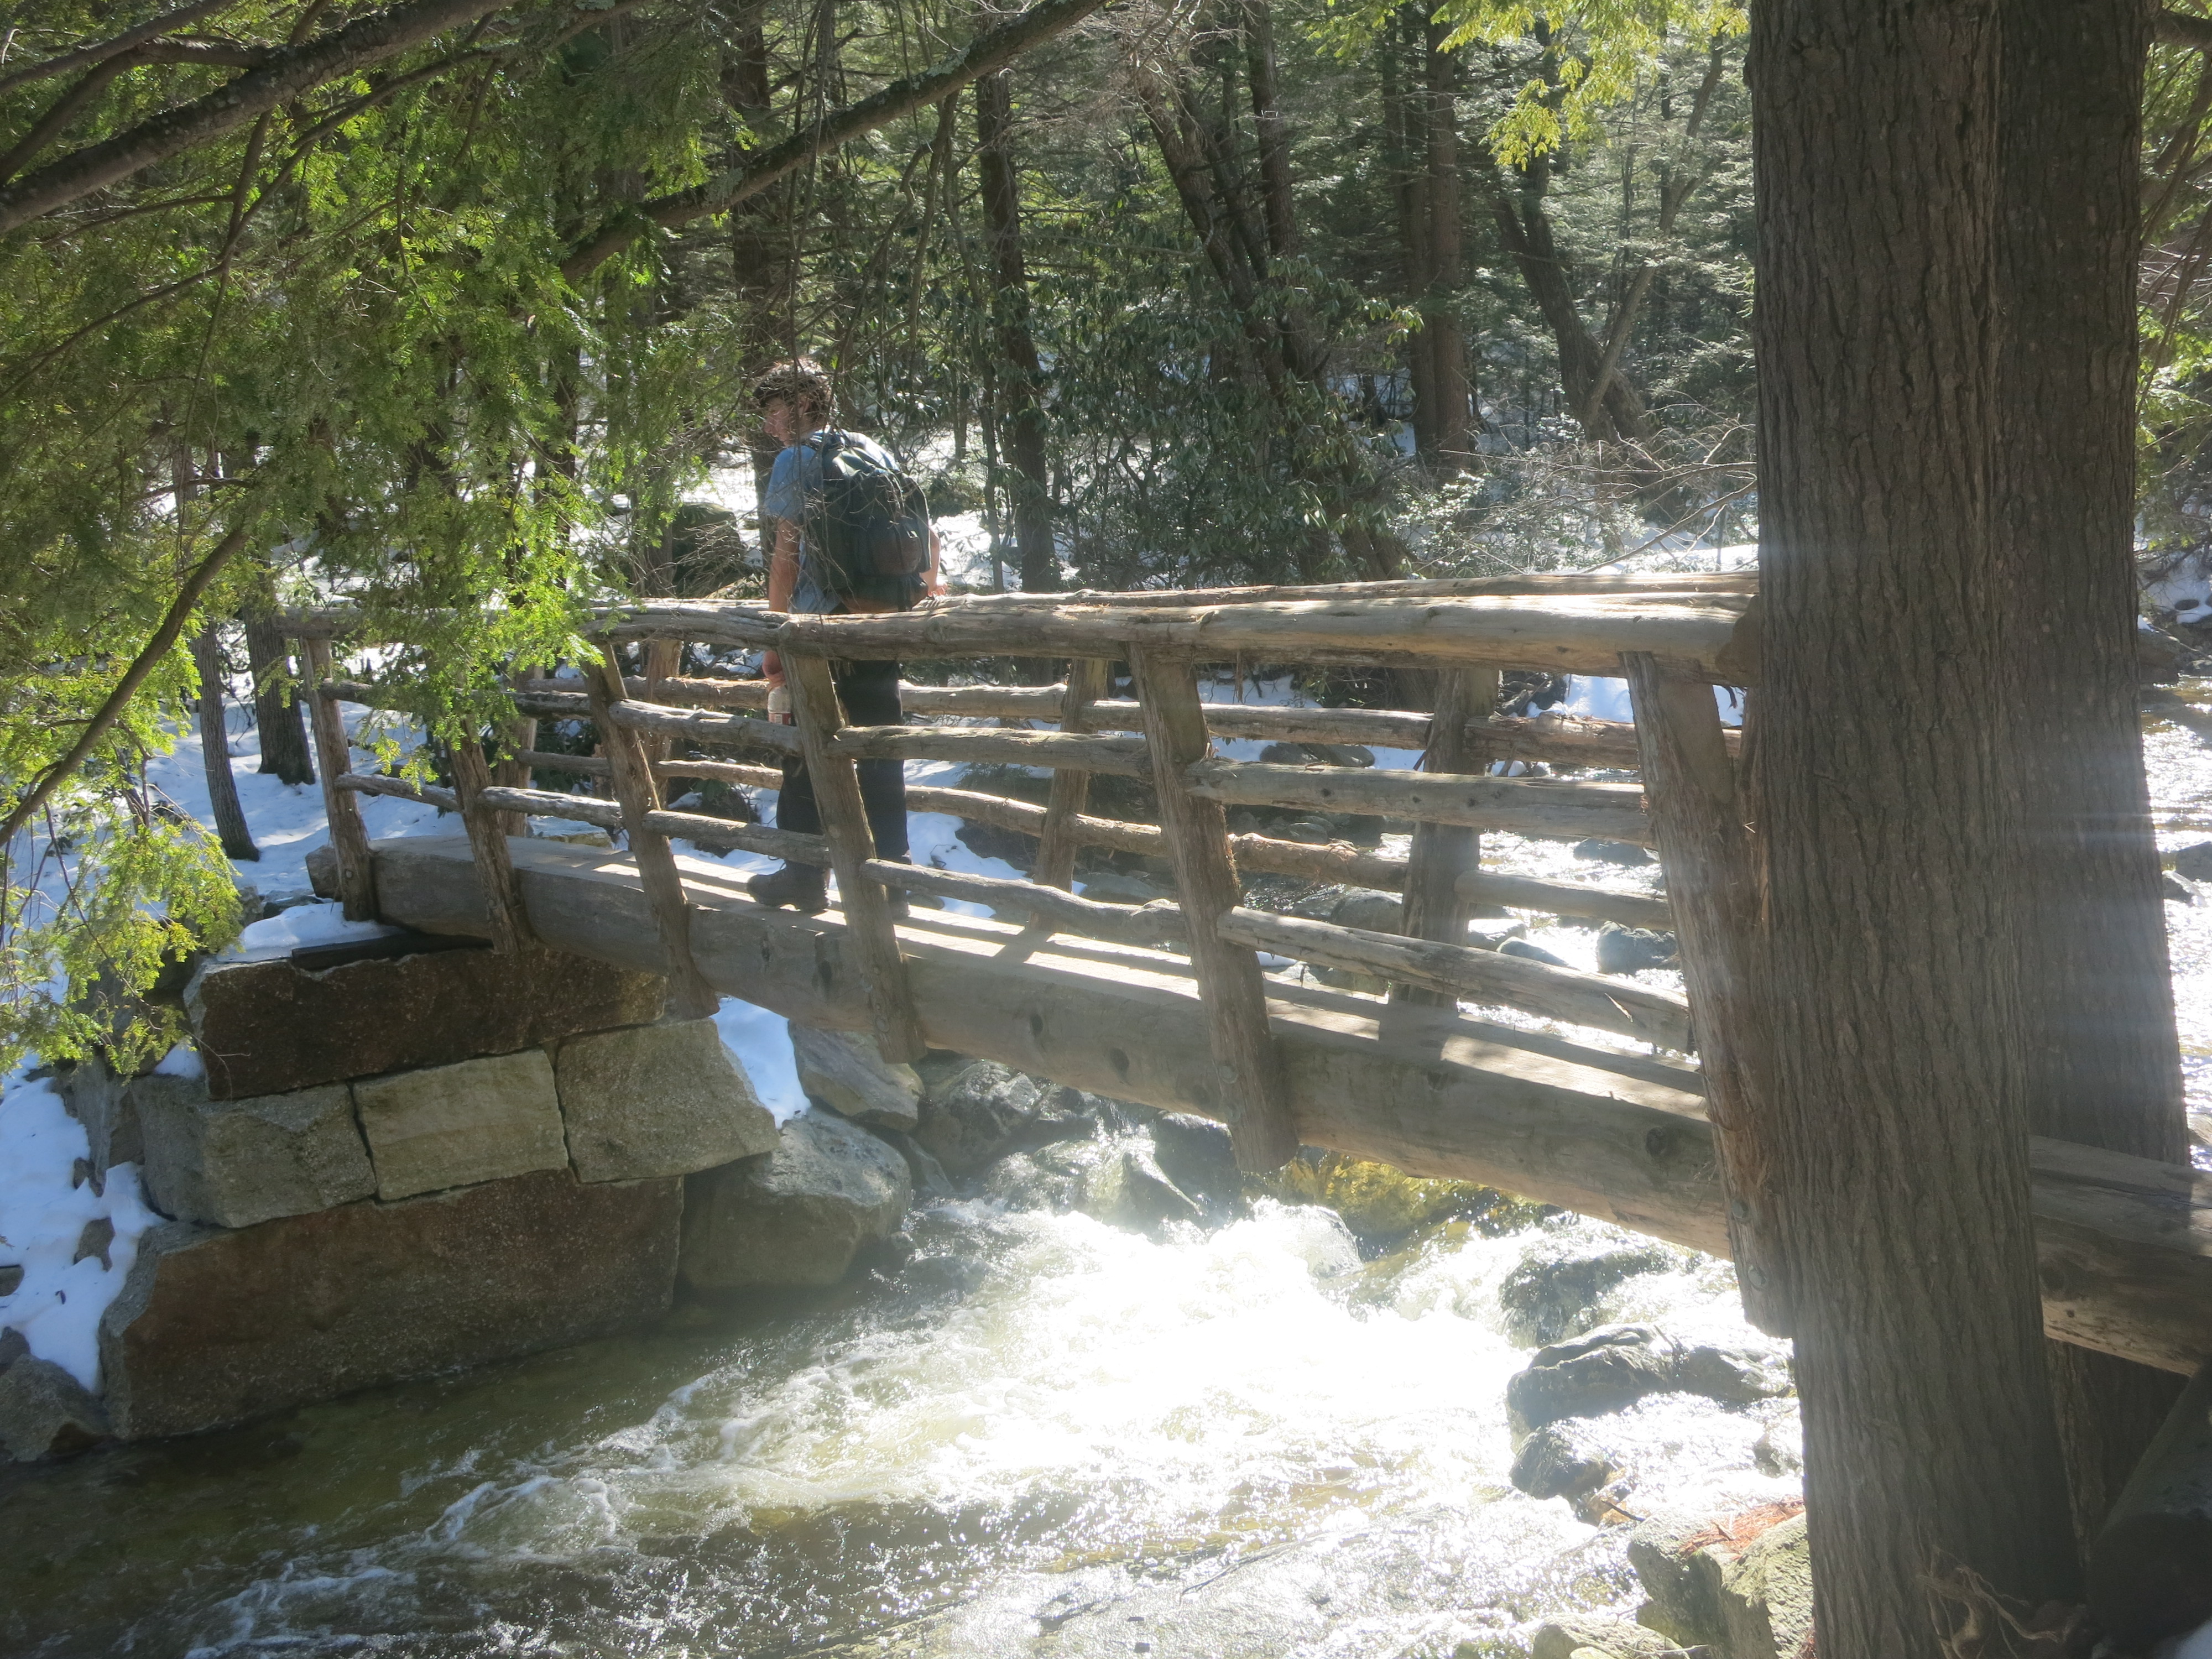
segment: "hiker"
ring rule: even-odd
[[[939,542],[920,490],[887,451],[866,436],[830,428],[834,398],[829,376],[815,361],[802,357],[773,366],[757,380],[753,393],[769,434],[782,445],[761,504],[763,519],[775,520],[767,597],[770,611],[812,614],[882,613],[905,610],[939,589]],[[859,784],[878,859],[903,862],[908,853],[903,763],[895,758],[858,762]],[[898,663],[884,660],[833,661],[833,682],[848,724],[895,726],[902,722]],[[812,914],[826,905],[825,873],[815,866],[788,864],[749,878],[748,890],[757,902]],[[811,835],[822,832],[819,810],[803,757],[786,757],[776,813],[777,828]],[[778,653],[769,652],[763,666],[772,688],[785,682]],[[893,891],[892,908],[903,914],[904,894]]]

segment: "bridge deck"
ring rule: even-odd
[[[1722,1189],[1697,1070],[1667,1060],[1610,1053],[1457,1014],[1268,981],[1268,1010],[1300,1141],[1391,1164],[1413,1174],[1477,1181],[1717,1255],[1728,1252]],[[1206,1015],[1186,960],[1166,952],[1060,935],[1041,936],[996,921],[922,910],[897,928],[916,1007],[929,1042],[1087,1090],[1173,1110],[1224,1117]],[[2060,1338],[2185,1372],[2212,1355],[2212,1179],[2142,1160],[2041,1140],[2033,1150],[2046,1328]],[[866,1030],[871,1020],[853,940],[839,912],[807,918],[754,904],[732,872],[711,859],[681,858],[695,960],[713,988],[815,1026]],[[635,866],[625,855],[543,841],[509,843],[529,925],[543,944],[619,964],[658,970],[666,960]],[[376,892],[386,919],[438,933],[483,934],[487,913],[466,838],[392,839],[374,845]]]

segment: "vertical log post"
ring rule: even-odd
[[[471,733],[449,748],[452,774],[485,905],[491,942],[496,953],[519,956],[535,940],[522,904],[502,821],[514,815],[501,813],[482,805],[481,793],[492,784],[489,769],[477,738]]]
[[[332,653],[328,640],[310,637],[301,641],[308,664],[309,712],[331,846],[336,855],[338,888],[344,916],[352,921],[375,921],[377,915],[373,864],[357,797],[339,786],[338,780],[351,770],[349,745],[338,703],[323,694],[322,686],[333,677]]]
[[[1040,884],[1071,890],[1078,847],[1073,820],[1083,813],[1087,804],[1090,774],[1070,769],[1054,770],[1032,876]],[[1109,663],[1100,659],[1076,659],[1070,663],[1060,724],[1062,732],[1085,732],[1092,729],[1089,707],[1106,696]]]
[[[1480,868],[1480,832],[1472,828],[1423,823],[1417,824],[1412,841],[1405,893],[1402,931],[1407,937],[1464,946],[1471,905],[1457,895],[1458,876]],[[1447,672],[1441,676],[1422,768],[1436,775],[1479,771],[1489,759],[1486,746],[1468,737],[1468,724],[1492,714],[1500,691],[1500,675],[1495,668],[1476,666]],[[1392,1002],[1447,1007],[1455,1000],[1444,993],[1420,987],[1394,984],[1390,994]]]
[[[1747,1316],[1770,1334],[1792,1334],[1792,1311],[1777,1236],[1775,1127],[1764,1111],[1754,1048],[1758,1024],[1749,1007],[1757,874],[1712,687],[1701,682],[1667,675],[1649,653],[1630,653],[1620,659],[1632,695],[1646,800],[1667,883],[1727,1198],[1729,1234]]]
[[[1164,835],[1174,861],[1181,903],[1190,930],[1192,966],[1209,1020],[1221,1100],[1239,1168],[1255,1173],[1276,1169],[1297,1153],[1298,1146],[1278,1051],[1268,1027],[1264,983],[1254,951],[1221,940],[1214,925],[1242,900],[1222,805],[1191,794],[1185,771],[1208,754],[1207,732],[1193,664],[1137,651],[1132,656]]]
[[[854,760],[831,751],[831,740],[845,723],[828,659],[785,650],[782,660],[808,769],[838,882],[841,908],[855,951],[870,1005],[878,1049],[886,1060],[911,1063],[927,1053],[927,1044],[908,982],[885,889],[863,874],[863,865],[876,854]]]
[[[668,838],[646,828],[646,815],[659,807],[659,797],[648,762],[635,735],[609,718],[610,705],[627,696],[620,663],[610,647],[586,678],[592,711],[611,769],[628,840],[668,963],[670,1010],[681,1018],[702,1018],[715,1012],[720,999],[697,969],[690,950],[689,907]]]

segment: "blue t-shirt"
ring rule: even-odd
[[[793,614],[826,614],[835,611],[842,603],[816,568],[805,530],[810,501],[819,501],[823,487],[823,466],[820,452],[813,444],[826,428],[810,433],[804,441],[784,448],[778,455],[759,508],[763,514],[791,522],[798,533],[799,550],[797,576],[789,607]],[[846,434],[848,447],[872,453],[887,465],[895,464],[887,452],[862,434]]]

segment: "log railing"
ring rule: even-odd
[[[1710,1024],[1694,974],[1689,997],[1468,946],[1469,909],[1498,904],[1649,927],[1666,927],[1680,902],[1483,871],[1481,831],[1657,845],[1700,832],[1692,809],[1650,810],[1639,784],[1492,775],[1493,763],[1520,760],[1632,771],[1646,758],[1637,726],[1572,717],[1498,714],[1499,671],[1529,667],[1620,675],[1625,659],[1711,708],[1711,685],[1756,678],[1746,580],[1725,579],[1362,585],[1334,589],[1012,598],[937,604],[892,617],[781,617],[745,605],[664,601],[602,613],[596,629],[607,653],[575,677],[510,677],[514,718],[493,723],[503,754],[495,781],[477,750],[453,757],[456,792],[331,769],[333,839],[366,848],[356,803],[361,793],[398,793],[460,810],[472,836],[495,933],[515,948],[529,936],[512,874],[488,840],[494,823],[565,816],[628,836],[679,1000],[703,1008],[709,996],[689,956],[689,906],[673,839],[834,868],[850,946],[887,1057],[918,1055],[921,1042],[888,891],[981,903],[1028,927],[1187,955],[1212,1027],[1224,1115],[1247,1167],[1270,1168],[1295,1150],[1261,974],[1263,954],[1378,975],[1412,1001],[1477,1000],[1685,1051]],[[858,793],[855,762],[888,757],[1036,769],[1053,777],[1046,806],[971,789],[911,787],[911,809],[952,813],[1036,838],[1036,880],[1011,880],[919,868],[875,858]],[[1408,665],[1437,672],[1438,712],[1202,704],[1194,667],[1220,660]],[[830,660],[994,655],[1066,657],[1069,676],[1060,685],[907,687],[906,712],[937,724],[848,726],[831,686]],[[662,789],[689,779],[774,788],[781,771],[742,760],[670,753],[672,744],[808,766],[824,817],[820,837],[669,809]],[[1273,915],[1246,904],[1241,876],[1262,872],[1404,892],[1405,931],[1396,935]],[[1389,819],[1416,826],[1410,856],[1227,830],[1225,810],[1249,806]],[[1103,904],[1071,893],[1077,850],[1088,845],[1165,860],[1175,869],[1179,903]],[[764,720],[765,683],[680,672],[685,644],[779,649],[793,689],[795,724]],[[1212,738],[1421,751],[1422,769],[1243,762],[1216,757]],[[330,641],[347,631],[343,612],[295,619],[316,650],[327,725],[339,700],[393,706],[398,690],[332,676]],[[1088,781],[1103,775],[1149,782],[1160,814],[1157,826],[1091,814]],[[534,748],[536,720],[589,722],[600,752],[571,756]],[[611,795],[572,795],[524,787],[538,769],[585,778]],[[1722,950],[1731,911],[1722,906],[1695,929],[1701,949]],[[1113,697],[1109,666],[1129,664],[1139,696]],[[615,649],[641,643],[645,673],[625,672]],[[1711,739],[1728,768],[1732,733]]]

